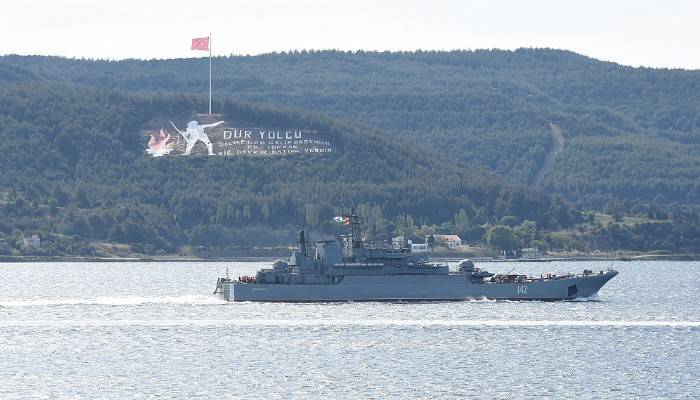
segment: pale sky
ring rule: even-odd
[[[425,1],[403,0],[367,1],[297,0],[293,1],[267,0],[228,1],[182,0],[67,0],[63,1],[5,0],[0,7],[0,54],[34,54],[107,59],[140,58],[173,58],[201,56],[206,53],[189,50],[191,38],[212,34],[213,55],[252,54],[300,49],[382,50],[516,48],[523,47],[548,47],[569,50],[596,58],[636,66],[700,69],[700,1],[598,0],[568,1],[542,0],[441,0]]]

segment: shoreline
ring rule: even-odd
[[[0,263],[28,263],[51,262],[91,262],[95,263],[110,262],[137,262],[141,263],[152,262],[162,263],[167,262],[239,262],[272,261],[281,258],[288,258],[275,253],[244,256],[211,257],[173,256],[133,257],[93,257],[71,256],[0,256]],[[483,257],[470,257],[466,255],[452,254],[446,254],[430,257],[431,260],[446,262],[470,259],[475,262],[520,262],[531,263],[536,262],[581,261],[618,261],[623,262],[646,261],[700,261],[700,254],[666,254],[662,255],[652,254],[627,255],[623,256],[587,256],[557,257],[545,257],[533,259],[514,259]]]

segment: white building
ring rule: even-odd
[[[455,248],[462,245],[461,238],[457,235],[433,235],[437,244],[442,244],[449,248]]]
[[[542,256],[541,252],[536,248],[523,248],[521,251],[521,258],[526,259],[534,259],[541,258]]]
[[[429,245],[426,243],[414,243],[409,239],[405,242],[410,248],[412,253],[425,253],[430,251]],[[392,246],[396,249],[402,249],[404,244],[404,237],[402,236],[392,238]]]
[[[36,249],[40,249],[40,239],[38,235],[33,235],[30,237],[23,237],[22,239],[24,248],[25,247]]]
[[[398,236],[400,237],[396,237],[392,238],[392,244],[395,249],[399,249],[403,248],[404,244],[404,237],[402,236]],[[412,245],[412,242],[409,238],[406,242],[409,246]]]
[[[411,252],[414,253],[426,253],[430,251],[429,245],[426,243],[421,243],[417,244],[411,244]]]

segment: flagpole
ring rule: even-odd
[[[209,113],[211,116],[212,112],[212,48],[211,37],[211,33],[209,33]]]

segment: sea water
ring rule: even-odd
[[[469,301],[461,302],[291,304],[269,303],[226,303],[212,293],[217,278],[225,275],[227,267],[232,277],[253,273],[268,261],[217,263],[166,262],[74,263],[0,263],[0,399],[276,398],[441,398],[700,398],[700,262],[622,262],[613,264],[620,272],[595,298],[568,302]],[[477,266],[499,273],[555,273],[608,269],[610,262],[552,262],[548,263],[482,263]]]

